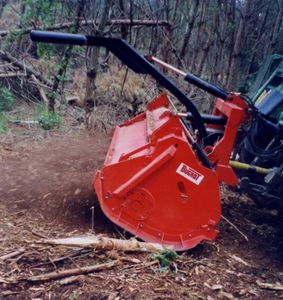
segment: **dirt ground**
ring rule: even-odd
[[[89,135],[79,124],[63,130],[38,133],[38,129],[18,126],[12,138],[1,138],[0,153],[0,257],[18,250],[18,255],[0,261],[0,299],[175,299],[283,299],[283,285],[282,243],[274,214],[256,207],[248,197],[234,192],[226,187],[222,187],[223,215],[237,227],[233,228],[224,218],[219,225],[220,234],[215,242],[202,244],[192,250],[178,254],[177,258],[166,270],[162,269],[150,254],[93,251],[62,247],[53,247],[37,243],[43,238],[74,236],[92,232],[118,238],[124,237],[125,233],[113,225],[103,216],[96,203],[92,185],[92,180],[96,170],[102,165],[110,139],[109,135],[103,134]],[[122,261],[119,265],[107,270],[74,277],[69,282],[62,279],[34,283],[27,279],[32,276],[58,270],[64,270],[109,262],[118,258]],[[91,208],[95,204],[93,226]]]

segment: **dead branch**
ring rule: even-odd
[[[37,79],[43,83],[48,86],[52,86],[52,83],[48,80],[43,77],[40,73],[33,70],[32,68],[25,65],[14,57],[12,56],[8,53],[4,51],[0,50],[0,58],[4,60],[5,61],[13,63],[13,65],[17,66],[19,68],[29,75],[34,75]]]
[[[79,257],[81,257],[87,255],[94,252],[90,249],[80,249],[80,250],[75,252],[68,255],[63,256],[55,259],[52,259],[52,264],[62,263],[63,262],[68,259]],[[32,266],[32,268],[35,268],[51,264],[51,262],[49,259],[48,261],[40,263],[37,264]],[[114,258],[116,259],[118,258],[116,257]],[[113,258],[115,257],[111,257]]]
[[[8,120],[9,123],[24,125],[34,125],[39,123],[38,121],[32,120]]]
[[[0,257],[0,261],[4,261],[8,259],[12,258],[21,254],[25,252],[25,249],[19,249],[19,250],[11,252],[11,253],[4,255]]]
[[[106,23],[107,26],[115,25],[134,26],[160,26],[169,27],[171,26],[170,22],[169,22],[165,20],[144,20],[132,19],[134,20],[126,19],[118,19],[114,20],[108,20]],[[59,23],[52,26],[47,27],[45,30],[51,31],[54,30],[60,30],[69,28],[73,26],[74,26],[75,22],[66,22],[62,23]],[[0,31],[0,37],[4,37],[8,35],[10,32],[17,33],[28,34],[32,29],[33,31],[34,27],[30,27],[25,30],[8,30]],[[80,22],[80,26],[91,26],[100,24],[100,20],[83,20]]]
[[[39,80],[34,76],[36,75],[32,74],[31,77],[34,82],[36,85],[38,89],[40,96],[46,107],[48,107],[49,103],[49,101],[44,91],[40,85],[39,84]]]
[[[231,258],[240,263],[246,266],[250,266],[248,267],[252,266],[241,258],[235,255],[230,255]]]
[[[265,283],[261,282],[258,280],[257,279],[256,283],[259,287],[263,289],[276,290],[283,291],[283,285],[279,283],[278,282],[274,284],[270,283]]]
[[[169,246],[165,246],[158,244],[154,243],[150,243],[140,242],[135,239],[123,240],[105,237],[91,236],[81,236],[79,237],[74,237],[59,239],[51,239],[42,241],[42,243],[45,243],[53,245],[57,245],[74,246],[84,248],[94,248],[100,250],[112,250],[129,251],[152,252],[156,252],[161,251],[167,249],[173,249]]]
[[[0,78],[8,78],[19,77],[23,77],[27,75],[23,73],[8,72],[6,73],[2,73],[0,74]]]
[[[65,270],[52,272],[34,276],[27,278],[27,281],[32,282],[36,282],[53,280],[60,279],[65,277],[78,275],[101,271],[104,270],[110,269],[119,264],[120,262],[119,260],[115,260],[110,262],[91,266],[88,266]]]
[[[230,225],[241,235],[242,235],[247,242],[249,242],[249,240],[247,236],[241,231],[240,231],[236,225],[235,225],[224,216],[222,215],[221,217]]]

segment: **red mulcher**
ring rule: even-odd
[[[191,74],[187,74],[153,57],[145,58],[123,40],[116,38],[109,38],[39,31],[32,31],[31,36],[33,41],[105,47],[137,73],[149,74],[179,100],[186,108],[188,112],[184,114],[179,114],[169,96],[163,94],[148,104],[146,111],[116,127],[103,167],[95,176],[94,185],[102,210],[110,220],[143,240],[172,246],[177,250],[191,249],[203,240],[213,241],[218,234],[217,227],[221,214],[221,205],[219,189],[219,182],[225,182],[231,185],[236,185],[238,180],[229,163],[230,158],[239,125],[246,121],[249,115],[246,110],[250,107],[245,100],[238,95],[227,92]],[[201,88],[217,97],[212,115],[200,114],[192,102],[163,74],[152,63],[157,63],[183,76],[185,80]]]

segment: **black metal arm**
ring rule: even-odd
[[[77,34],[72,34],[52,32],[42,31],[31,31],[30,36],[33,41],[40,42],[63,44],[95,46],[101,46],[107,48],[124,63],[136,73],[147,74],[151,75],[156,81],[172,93],[187,109],[192,114],[193,118],[192,123],[199,132],[201,138],[207,137],[206,129],[199,113],[195,106],[185,94],[176,87],[174,83],[163,74],[150,63],[132,47],[125,41],[119,38],[114,38],[96,37]]]
[[[227,100],[229,93],[225,91],[221,88],[202,79],[190,73],[187,73],[184,79],[186,81],[192,84],[215,96],[224,100]]]
[[[173,72],[177,74],[182,77],[186,81],[202,89],[211,94],[224,100],[227,100],[229,93],[217,86],[202,79],[191,73],[185,73],[184,71],[180,70],[173,66],[161,60],[156,57],[149,55],[145,57],[147,58],[146,59],[151,62],[156,63],[164,68]]]
[[[205,138],[207,135],[206,129],[200,114],[194,104],[190,100],[178,87],[141,55],[131,46],[125,41],[119,38],[110,38],[89,36],[78,34],[72,34],[52,32],[42,31],[31,31],[30,36],[33,41],[40,42],[63,44],[94,46],[99,46],[107,48],[110,51],[131,69],[137,73],[150,75],[161,85],[171,92],[186,108],[192,115],[192,125],[198,130],[201,139]],[[207,156],[200,146],[195,141],[193,147],[200,161],[208,168],[213,168]]]

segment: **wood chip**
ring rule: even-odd
[[[205,286],[209,288],[209,289],[216,290],[220,290],[224,287],[223,286],[219,284],[215,284],[211,286],[212,285],[210,285],[206,282],[205,281],[204,286]]]
[[[235,255],[230,255],[231,258],[240,263],[246,266],[252,266],[250,264],[245,261],[241,258]]]
[[[73,276],[65,278],[59,281],[61,282],[58,282],[62,285],[66,285],[82,281],[86,278],[85,277],[84,275],[80,275],[76,276]]]
[[[224,297],[228,299],[232,299],[230,300],[235,299],[236,299],[232,294],[227,292],[221,291],[220,294],[222,297],[223,298]]]

